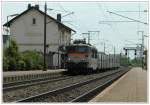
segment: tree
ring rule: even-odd
[[[9,62],[7,55],[6,57],[6,52],[4,48],[3,55],[3,70],[8,70]]]
[[[14,70],[12,69],[16,70],[17,69],[17,65],[20,58],[20,55],[18,51],[18,47],[16,42],[14,41],[16,40],[11,39],[9,45],[9,47],[3,50],[5,50],[5,57],[3,57],[8,59],[8,70]]]
[[[120,60],[121,66],[129,66],[130,64],[130,59],[125,56],[122,56]]]

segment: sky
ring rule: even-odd
[[[81,33],[86,33],[89,31],[99,31],[99,35],[97,32],[91,32],[90,35],[90,43],[96,46],[99,51],[104,51],[104,42],[106,49],[106,53],[114,53],[114,49],[115,47],[115,52],[118,53],[123,52],[123,47],[131,46],[135,47],[137,43],[141,43],[142,33],[137,31],[144,31],[144,35],[148,36],[148,25],[143,24],[142,22],[147,23],[148,21],[148,12],[143,12],[144,10],[148,10],[148,2],[47,2],[47,7],[50,9],[54,9],[52,10],[48,10],[48,14],[56,18],[57,13],[61,13],[64,17],[62,18],[62,22],[73,29],[76,30],[76,34],[72,35],[72,39],[85,38],[87,39],[87,35]],[[7,16],[13,14],[20,13],[27,9],[27,7],[28,3],[31,3],[32,5],[39,4],[41,10],[45,9],[44,8],[44,2],[6,2],[2,2],[2,23],[3,25],[6,21]],[[148,38],[145,37],[145,47],[147,47]],[[109,22],[111,21],[129,21],[127,22]],[[64,16],[67,14],[71,12],[75,13],[70,15]],[[131,20],[132,19],[137,20],[141,22],[138,22]],[[120,15],[124,16],[128,18],[125,18],[118,15]],[[113,14],[108,12],[108,11],[113,12]],[[133,53],[129,55],[132,57]],[[10,17],[9,20],[11,19]],[[133,22],[128,22],[131,21]]]

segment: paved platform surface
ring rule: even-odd
[[[145,70],[140,69],[142,68],[134,68],[132,69],[118,80],[111,85],[98,95],[94,98],[89,102],[147,102],[147,71]]]
[[[50,70],[44,71],[40,70],[26,71],[12,71],[8,72],[10,71],[6,72],[3,72],[3,75],[4,77],[15,76],[27,75],[32,74],[39,74],[52,73],[56,73],[66,71],[65,69],[53,69],[55,70]]]

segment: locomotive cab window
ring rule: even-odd
[[[94,49],[92,49],[92,58],[97,58],[97,51]]]
[[[92,58],[94,58],[94,49],[92,49]]]
[[[99,57],[98,56],[98,54],[96,50],[95,51],[95,58]]]
[[[76,52],[79,53],[83,53],[91,51],[90,50],[90,48],[86,46],[67,46],[66,49],[67,52],[72,53]]]
[[[32,24],[36,24],[36,19],[34,17],[32,20]]]

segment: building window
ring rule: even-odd
[[[65,39],[65,33],[66,32],[62,31],[62,40],[64,43]]]
[[[36,24],[36,19],[34,18],[33,17],[32,24]]]

